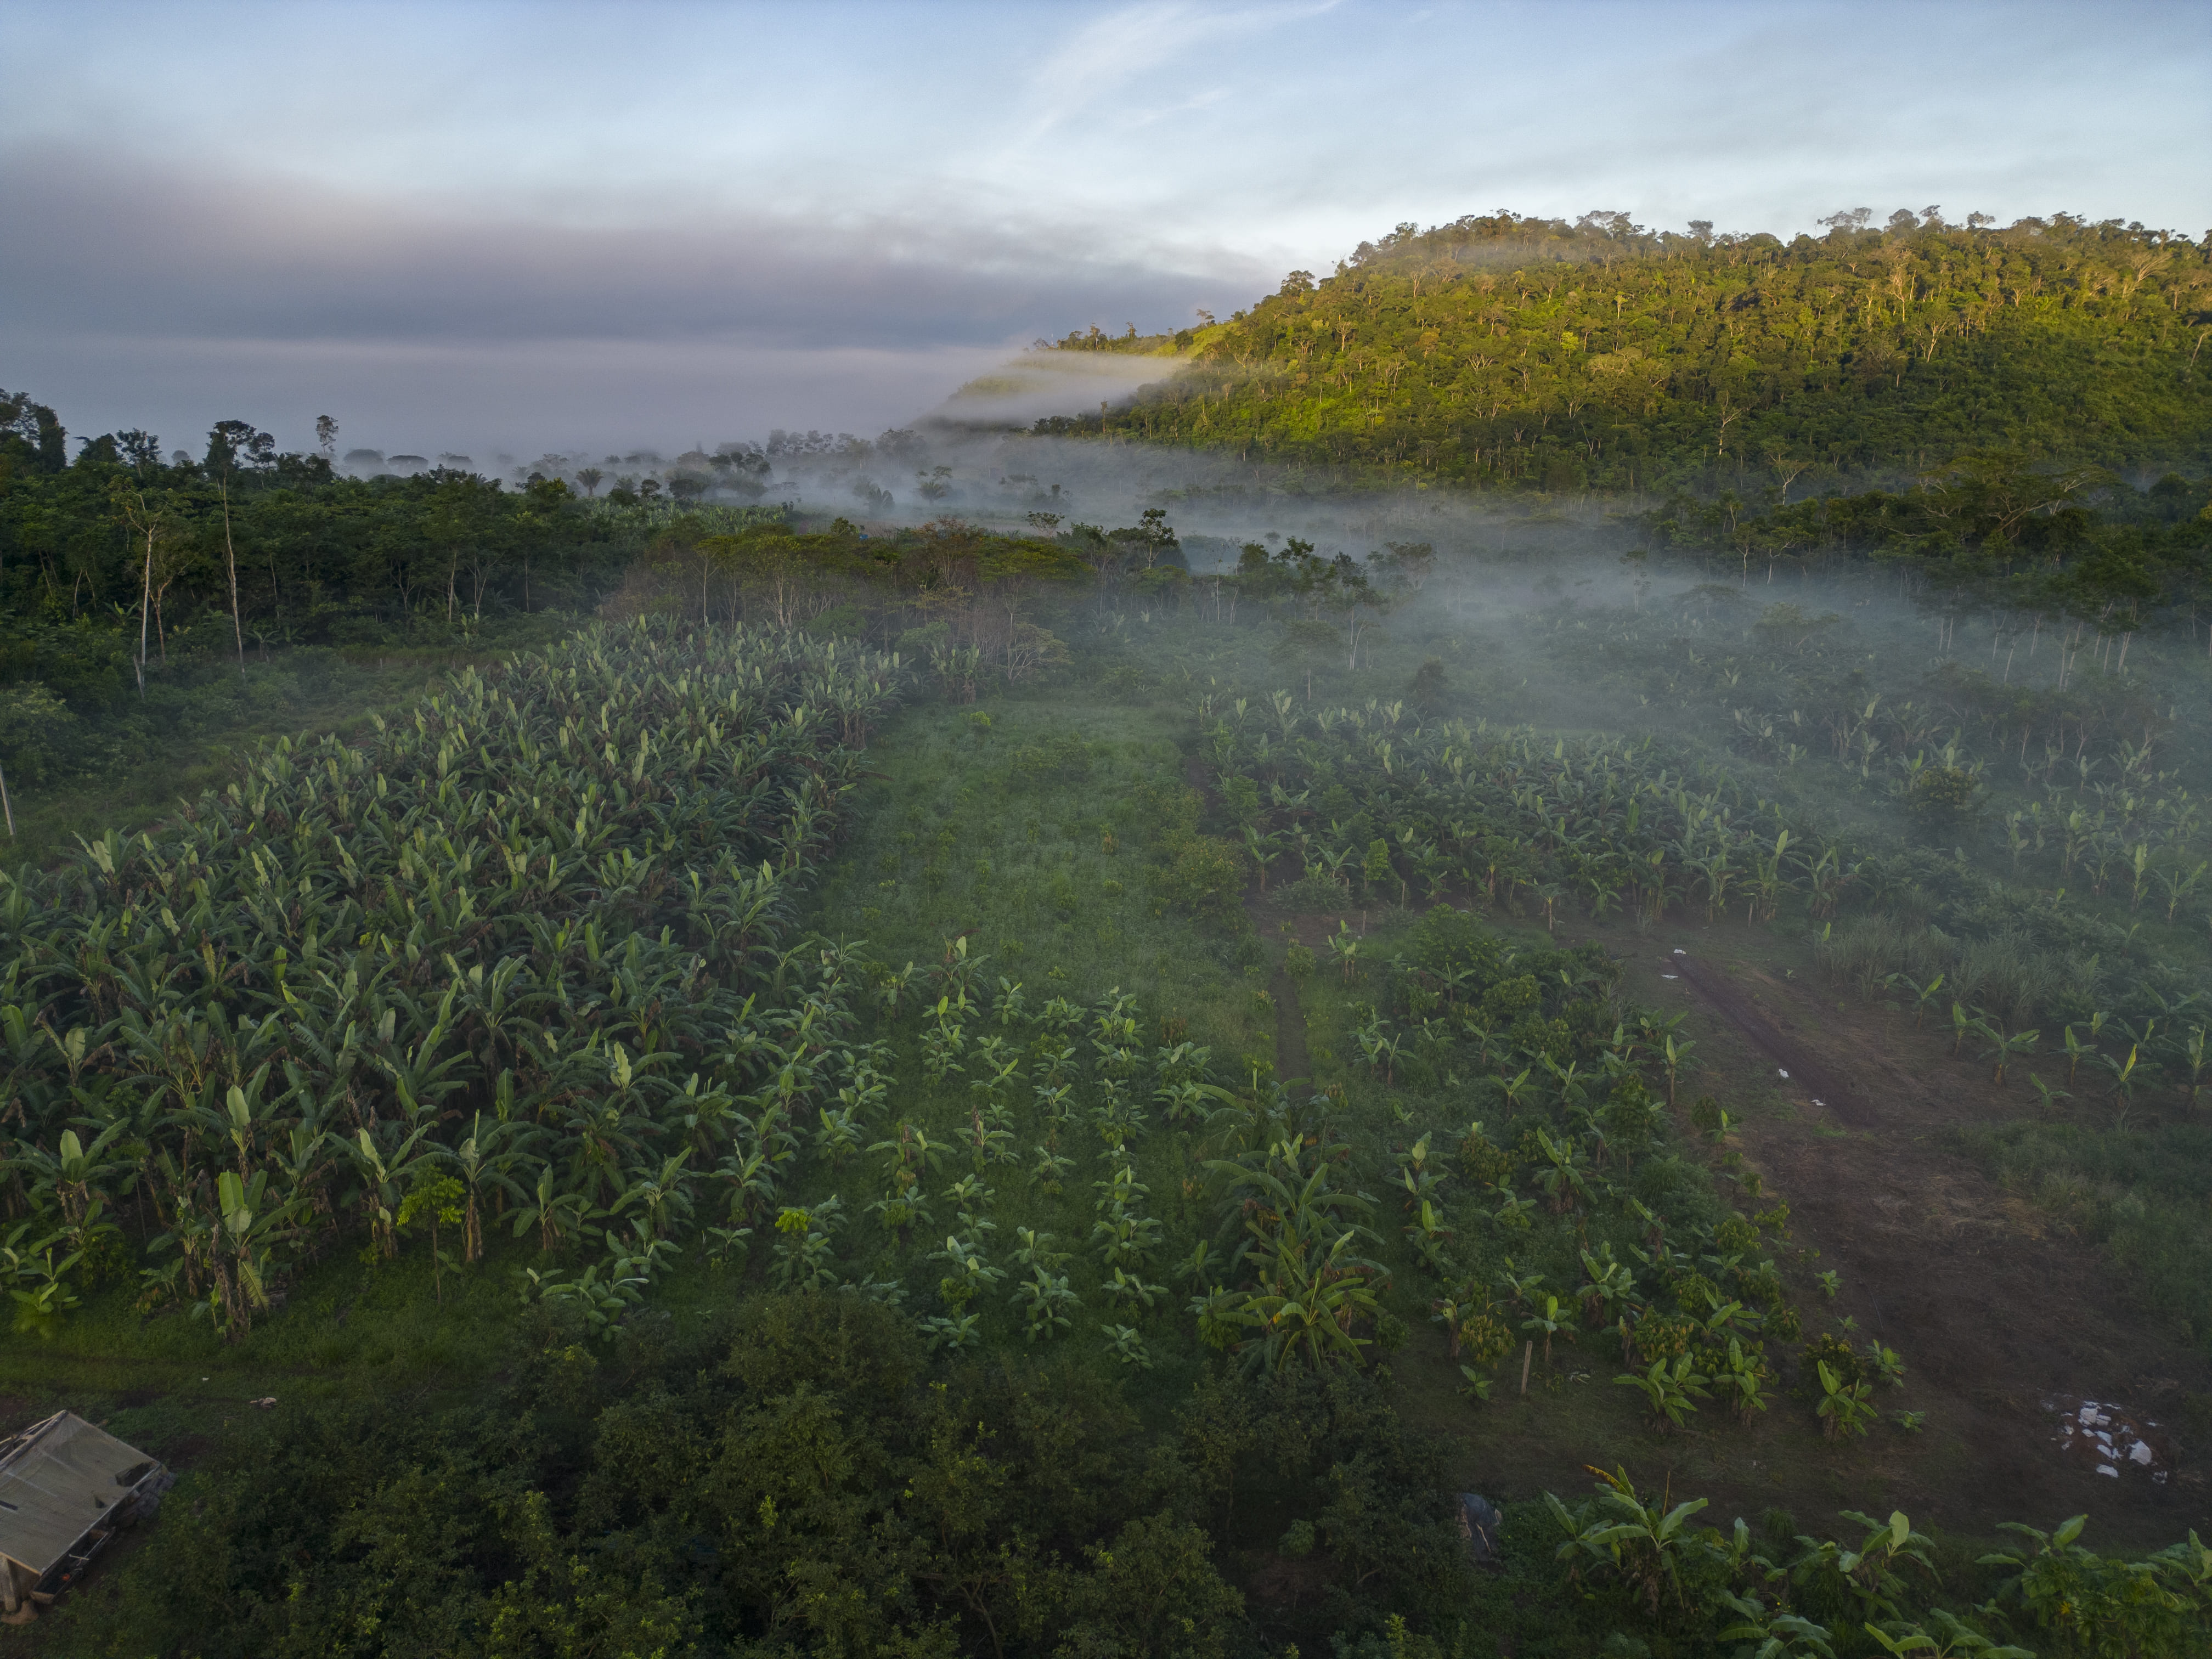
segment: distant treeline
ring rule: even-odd
[[[785,505],[720,506],[623,483],[593,501],[538,471],[512,488],[454,466],[364,480],[339,476],[327,454],[286,454],[246,422],[220,423],[198,459],[136,430],[85,441],[73,460],[60,419],[27,396],[0,393],[0,766],[19,790],[143,765],[173,744],[247,724],[307,684],[331,686],[336,655],[511,646],[582,614],[664,612],[866,635],[923,659],[947,681],[970,688],[987,673],[1016,679],[1066,658],[1033,601],[1058,583],[1112,569],[1181,563],[1163,513],[1112,533],[1042,515],[1027,537],[994,535],[951,521],[872,538],[847,520],[803,532]],[[777,434],[778,453],[813,453],[820,434]],[[894,453],[911,434],[891,433],[871,449]]]
[[[1639,520],[1653,546],[1714,556],[1741,575],[1772,575],[1843,558],[1893,562],[1934,585],[2018,611],[2094,619],[2112,631],[2131,630],[2160,612],[2185,609],[2192,622],[2212,598],[2212,511],[2206,485],[2171,472],[2140,490],[2096,468],[2033,467],[2002,454],[1978,453],[1930,474],[1911,489],[1831,494],[1790,503],[1774,489],[1749,501],[1731,489],[1705,498],[1678,490]]]
[[[1250,311],[1170,337],[1073,333],[1053,349],[1190,354],[1122,410],[1040,422],[1039,429],[1225,447],[1248,457],[1346,471],[1556,492],[1887,483],[1982,449],[2124,470],[2201,471],[2212,453],[2212,372],[2198,362],[2212,325],[2212,255],[2189,238],[2112,222],[2025,219],[2007,228],[1948,225],[1932,209],[1869,229],[1863,211],[1836,216],[1821,238],[1652,234],[1612,213],[1570,222],[1497,213],[1423,231],[1407,223],[1319,279],[1298,270]]]
[[[587,508],[561,480],[538,477],[512,489],[457,467],[362,480],[338,475],[326,454],[279,453],[271,439],[241,421],[218,424],[198,459],[179,449],[165,459],[156,436],[136,430],[94,437],[69,461],[64,429],[52,411],[21,394],[0,394],[0,606],[21,651],[24,629],[111,617],[146,600],[153,652],[193,648],[185,640],[216,625],[234,653],[239,635],[270,642],[388,642],[404,636],[418,617],[444,624],[489,610],[531,611],[589,604],[625,567],[652,515],[636,501]]]

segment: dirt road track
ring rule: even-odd
[[[1749,998],[1723,974],[1686,952],[1666,959],[1699,996],[1729,1018],[1759,1049],[1771,1058],[1792,1087],[1826,1108],[1838,1121],[1854,1127],[1872,1128],[1877,1115],[1864,1097],[1841,1083],[1826,1066],[1754,1006]]]

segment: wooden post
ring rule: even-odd
[[[1524,1358],[1520,1386],[1520,1394],[1524,1397],[1527,1391],[1533,1354],[1533,1339],[1529,1339],[1524,1348]]]

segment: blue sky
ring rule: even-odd
[[[1545,215],[1623,209],[1645,224],[1795,232],[1843,206],[2121,217],[2204,234],[2212,214],[2212,5],[2015,3],[1088,4],[465,4],[111,5],[11,3],[0,19],[0,384],[52,402],[78,432],[137,423],[180,441],[235,416],[304,446],[315,413],[337,415],[346,442],[422,452],[721,441],[788,425],[871,432],[912,416],[1030,338],[1094,323],[1152,330],[1247,303],[1294,265],[1318,269],[1390,225],[1503,208]]]

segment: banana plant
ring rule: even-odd
[[[946,1307],[956,1313],[1004,1280],[1006,1271],[992,1265],[981,1244],[948,1234],[945,1249],[930,1254],[929,1260],[945,1263],[945,1271],[939,1279],[939,1292]]]
[[[609,1215],[622,1215],[635,1209],[655,1237],[676,1237],[688,1230],[694,1210],[689,1184],[697,1177],[685,1168],[693,1149],[687,1147],[664,1159],[658,1171],[631,1170],[623,1190],[608,1209]]]
[[[2035,1054],[2039,1030],[2033,1029],[2007,1036],[2000,1021],[1985,1018],[1976,1023],[1990,1046],[1985,1048],[1982,1057],[1993,1062],[1992,1082],[2002,1085],[2008,1065],[2014,1057]]]
[[[1223,1264],[1219,1252],[1204,1239],[1195,1243],[1190,1255],[1182,1259],[1176,1265],[1176,1272],[1188,1281],[1194,1291],[1214,1282]]]
[[[578,1236],[598,1213],[583,1194],[561,1191],[557,1170],[550,1164],[540,1166],[535,1187],[515,1212],[512,1227],[514,1237],[520,1238],[532,1227],[538,1229],[540,1253],[550,1256],[560,1250],[568,1241]]]
[[[1913,1011],[1915,1029],[1920,1029],[1929,1007],[1938,998],[1948,976],[1940,971],[1923,985],[1902,974],[1893,975],[1888,977],[1893,984],[1901,984],[1914,994]]]
[[[1924,1656],[1926,1659],[2036,1659],[2033,1650],[1997,1642],[1942,1608],[1929,1609],[1925,1622],[1899,1620],[1864,1623],[1864,1630],[1881,1650],[1897,1659],[1907,1659],[1907,1656]]]
[[[32,1173],[33,1188],[52,1194],[65,1221],[72,1224],[82,1223],[88,1208],[107,1195],[111,1186],[119,1185],[127,1192],[137,1166],[135,1159],[113,1148],[132,1127],[128,1118],[118,1118],[106,1126],[87,1147],[73,1128],[62,1129],[52,1154],[33,1144],[21,1146],[19,1154],[22,1168]]]
[[[1816,1371],[1823,1395],[1815,1409],[1826,1438],[1834,1439],[1865,1435],[1878,1414],[1871,1401],[1871,1386],[1863,1382],[1845,1381],[1824,1360],[1816,1360]]]
[[[1379,1269],[1351,1252],[1358,1234],[1347,1228],[1322,1250],[1303,1244],[1260,1260],[1259,1287],[1240,1296],[1224,1314],[1258,1332],[1257,1362],[1267,1370],[1284,1370],[1302,1361],[1317,1370],[1340,1360],[1357,1364],[1368,1340],[1353,1334],[1355,1320],[1375,1314],[1378,1304],[1370,1281]]]
[[[1671,1367],[1664,1358],[1653,1361],[1648,1371],[1626,1373],[1615,1376],[1615,1385],[1635,1388],[1641,1392],[1655,1427],[1663,1433],[1684,1425],[1696,1410],[1695,1400],[1711,1398],[1705,1384],[1711,1380],[1693,1370],[1690,1354],[1678,1356]]]
[[[1153,1362],[1139,1334],[1133,1328],[1126,1325],[1103,1324],[1100,1328],[1108,1338],[1108,1355],[1118,1364],[1144,1370],[1151,1370]]]
[[[359,1128],[355,1146],[356,1162],[362,1177],[361,1200],[370,1224],[371,1249],[386,1258],[397,1254],[396,1213],[404,1198],[404,1188],[416,1173],[433,1160],[438,1149],[422,1145],[431,1126],[426,1123],[414,1128],[392,1149],[389,1158],[379,1147],[368,1127]]]
[[[1043,1265],[1033,1267],[1030,1279],[1017,1285],[1012,1297],[1024,1316],[1027,1341],[1048,1340],[1072,1328],[1072,1315],[1080,1305],[1080,1299],[1069,1287],[1066,1275],[1051,1273]]]
[[[1731,1336],[1723,1364],[1709,1379],[1741,1422],[1748,1423],[1768,1405],[1762,1391],[1768,1376],[1763,1356],[1756,1348],[1747,1352],[1740,1338]]]
[[[218,1206],[210,1239],[215,1287],[206,1308],[217,1318],[227,1340],[241,1341],[250,1330],[252,1313],[269,1305],[268,1281],[274,1268],[274,1248],[292,1236],[292,1211],[289,1203],[266,1204],[267,1171],[258,1171],[250,1182],[241,1182],[234,1173],[224,1170],[217,1178]]]
[[[1866,1363],[1877,1381],[1894,1387],[1903,1385],[1905,1369],[1898,1353],[1876,1340],[1870,1340],[1867,1346]]]
[[[1544,1359],[1547,1368],[1552,1361],[1552,1348],[1554,1337],[1563,1337],[1570,1342],[1575,1341],[1575,1333],[1559,1297],[1547,1294],[1544,1299],[1545,1305],[1540,1311],[1532,1310],[1530,1316],[1521,1321],[1521,1329],[1533,1336],[1541,1335],[1544,1345]]]
[[[1443,1252],[1455,1231],[1447,1225],[1444,1212],[1428,1198],[1422,1198],[1415,1219],[1401,1229],[1419,1255],[1424,1264],[1441,1276],[1449,1277],[1452,1269]]]
[[[641,1276],[621,1271],[619,1264],[610,1264],[604,1272],[599,1263],[588,1264],[574,1279],[556,1273],[523,1268],[520,1274],[526,1281],[522,1299],[570,1307],[579,1315],[588,1334],[611,1341],[629,1315],[641,1305],[647,1280]]]
[[[1126,1304],[1149,1312],[1160,1298],[1169,1294],[1167,1286],[1146,1283],[1140,1276],[1127,1274],[1123,1268],[1117,1267],[1112,1270],[1112,1278],[1102,1282],[1101,1288],[1109,1302],[1119,1310]]]
[[[528,1157],[524,1144],[531,1133],[529,1126],[512,1120],[495,1119],[487,1127],[481,1112],[476,1114],[470,1133],[453,1152],[452,1165],[463,1190],[463,1262],[474,1263],[483,1256],[483,1207],[488,1197],[526,1203],[529,1194],[509,1174]]]
[[[1589,1188],[1583,1171],[1588,1163],[1579,1146],[1571,1139],[1555,1142],[1540,1124],[1534,1132],[1547,1164],[1536,1173],[1535,1181],[1549,1199],[1554,1212],[1564,1212],[1589,1198]]]
[[[1915,1566],[1931,1583],[1938,1576],[1929,1555],[1933,1541],[1913,1528],[1903,1511],[1894,1511],[1883,1522],[1854,1510],[1844,1510],[1843,1517],[1868,1529],[1856,1550],[1834,1541],[1798,1538],[1803,1553],[1790,1564],[1790,1577],[1798,1586],[1818,1583],[1832,1595],[1838,1590],[1856,1600],[1862,1620],[1897,1620],[1900,1616],[1899,1601],[1909,1590],[1901,1569]]]
[[[2099,1052],[2094,1057],[2110,1074],[2112,1079],[2111,1097],[2120,1101],[2120,1109],[2117,1121],[2118,1127],[2124,1128],[2132,1102],[2140,1052],[2139,1047],[2131,1045],[2124,1060]]]
[[[1636,1280],[1627,1267],[1613,1259],[1611,1243],[1601,1243],[1595,1255],[1588,1249],[1581,1252],[1581,1261],[1587,1280],[1579,1292],[1587,1323],[1594,1328],[1609,1322],[1615,1307],[1632,1302],[1636,1292]]]
[[[1595,1511],[1571,1512],[1554,1495],[1546,1493],[1547,1507],[1566,1536],[1556,1555],[1574,1564],[1572,1577],[1586,1566],[1616,1571],[1644,1604],[1646,1614],[1656,1618],[1662,1601],[1671,1592],[1678,1605],[1687,1605],[1681,1571],[1686,1562],[1702,1559],[1705,1552],[1701,1540],[1687,1528],[1690,1521],[1707,1506],[1708,1500],[1696,1498],[1667,1508],[1663,1503],[1646,1504],[1623,1468],[1608,1473],[1601,1469]]]
[[[981,1346],[982,1340],[980,1315],[956,1311],[951,1315],[929,1316],[921,1324],[927,1348],[933,1353],[940,1349],[957,1353]]]
[[[51,1335],[54,1323],[63,1313],[79,1305],[80,1299],[69,1289],[66,1277],[82,1260],[82,1251],[66,1255],[57,1264],[51,1245],[40,1253],[9,1251],[6,1267],[10,1298],[15,1304],[15,1328],[17,1333],[32,1332],[42,1336]]]

